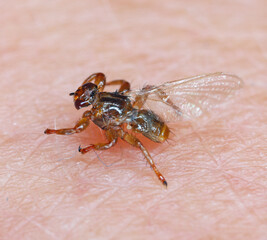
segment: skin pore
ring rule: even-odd
[[[183,2],[172,0],[165,4],[160,1],[96,1],[75,1],[65,0],[47,2],[29,0],[23,1],[2,1],[0,52],[1,125],[0,190],[0,239],[263,239],[266,234],[266,186],[266,106],[267,102],[266,91],[266,35],[264,10],[267,4],[262,0],[242,2],[224,1],[213,3],[206,0]],[[105,73],[108,80],[125,79],[131,83],[131,88],[140,88],[146,84],[158,84],[175,79],[217,71],[223,71],[241,76],[246,85],[239,94],[212,112],[192,122],[179,122],[171,124],[172,136],[168,143],[156,144],[143,137],[139,138],[148,149],[157,166],[168,182],[168,189],[163,187],[145,161],[140,151],[121,141],[115,147],[104,152],[91,152],[81,156],[77,147],[105,141],[103,134],[92,122],[85,132],[69,136],[49,136],[42,134],[46,128],[73,127],[85,110],[76,111],[69,93],[75,91],[85,78],[96,71]]]

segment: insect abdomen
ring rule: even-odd
[[[148,138],[155,142],[163,142],[167,139],[168,139],[170,131],[167,125],[161,120],[159,116],[158,116],[153,112],[152,111],[143,109],[144,110],[136,110],[135,114],[133,114],[132,120],[130,124],[133,129],[134,130],[141,133]]]

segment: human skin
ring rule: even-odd
[[[213,2],[207,1],[159,1],[54,1],[1,1],[0,76],[1,149],[0,168],[0,239],[266,239],[267,210],[266,197],[266,135],[267,131],[266,58],[266,0]],[[135,89],[146,84],[157,84],[184,77],[211,72],[222,71],[236,74],[243,79],[245,86],[231,101],[224,103],[213,111],[191,122],[178,122],[170,125],[172,132],[169,143],[157,144],[140,137],[168,182],[168,189],[164,188],[146,163],[140,151],[120,141],[115,148],[99,153],[99,159],[94,152],[84,155],[78,154],[78,147],[105,140],[101,131],[93,124],[83,133],[70,136],[49,136],[42,134],[46,128],[72,127],[85,110],[76,111],[69,93],[74,91],[91,72],[105,72],[108,80],[124,78],[131,82]]]

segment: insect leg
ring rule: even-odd
[[[133,107],[140,109],[142,108],[146,101],[148,97],[149,93],[145,93],[143,94],[137,95],[133,103]],[[153,85],[148,85],[144,87],[143,86],[142,90],[148,90],[154,87]]]
[[[143,94],[145,95],[137,95],[133,103],[133,107],[138,109],[142,108],[145,103],[148,96],[148,94]]]
[[[105,84],[108,85],[120,85],[119,92],[126,92],[130,90],[130,83],[128,81],[122,80],[114,80]]]
[[[176,111],[178,115],[181,115],[182,113],[181,109],[177,106],[170,100],[168,95],[162,90],[161,89],[157,89],[155,92],[160,99],[166,104],[171,107]],[[146,101],[149,95],[149,93],[145,93],[141,95],[137,95],[137,96],[134,101],[133,106],[134,107],[139,109],[142,108]],[[149,90],[153,88],[155,86],[151,85],[147,85],[141,90]]]
[[[83,116],[76,124],[73,128],[56,129],[47,129],[43,132],[46,134],[55,134],[64,135],[68,135],[81,132],[82,131],[86,129],[89,125],[90,115],[90,111],[86,111],[83,115]]]
[[[94,73],[84,80],[83,84],[91,82],[94,82],[97,86],[100,92],[102,92],[103,91],[106,84],[106,78],[104,74],[102,73]]]
[[[159,171],[156,166],[152,158],[147,150],[140,141],[139,139],[132,135],[122,130],[118,132],[120,133],[119,134],[122,139],[133,146],[138,148],[141,150],[147,161],[150,165],[159,179],[162,183],[163,184],[167,187],[167,182],[164,177]]]
[[[169,98],[169,97],[163,90],[159,89],[158,89],[156,93],[157,93],[158,97],[166,104],[174,109],[178,115],[182,115],[182,113],[181,109],[172,102]]]
[[[103,143],[93,144],[87,147],[83,148],[82,149],[79,145],[79,153],[80,151],[83,155],[84,154],[93,149],[98,150],[105,150],[110,148],[116,144],[117,142],[118,136],[117,132],[111,129],[110,129],[105,132],[106,136],[106,137],[108,141],[107,143]]]

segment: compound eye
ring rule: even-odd
[[[82,85],[82,88],[86,90],[92,90],[96,88],[96,85],[90,82],[88,83],[84,83],[86,84]]]
[[[96,92],[96,90],[92,90],[90,94],[90,97],[93,98],[95,96]]]

